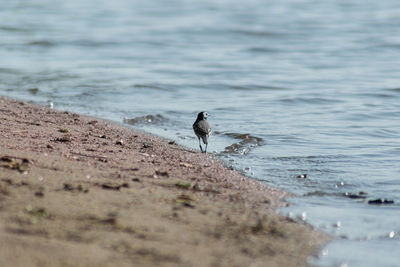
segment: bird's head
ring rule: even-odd
[[[203,111],[203,112],[198,113],[197,120],[204,120],[202,119],[206,120],[208,118],[209,114],[207,112]]]

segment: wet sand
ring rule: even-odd
[[[307,262],[329,238],[307,226],[277,214],[275,210],[284,203],[283,199],[288,193],[267,186],[226,167],[213,155],[199,153],[177,145],[173,142],[135,131],[111,122],[0,97],[0,266],[307,266]]]

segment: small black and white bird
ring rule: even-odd
[[[207,120],[207,119],[209,115],[207,112],[199,112],[196,120],[193,125],[193,129],[195,133],[199,140],[199,144],[201,151],[202,152],[206,153],[208,144],[208,138],[210,137],[211,133],[211,128]],[[203,143],[205,144],[205,148],[203,152],[203,150],[200,139],[202,139]]]

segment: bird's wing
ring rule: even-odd
[[[209,124],[206,120],[203,120],[199,122],[197,126],[198,132],[202,134],[203,135],[210,135],[211,133],[211,128]]]

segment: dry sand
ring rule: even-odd
[[[238,172],[223,166],[216,157],[192,151],[168,141],[132,130],[111,122],[47,108],[0,97],[0,266],[282,266],[307,266],[307,261],[328,240],[327,236],[315,231],[309,226],[295,222],[276,213],[276,208],[284,204],[283,198],[289,194],[243,176]]]

